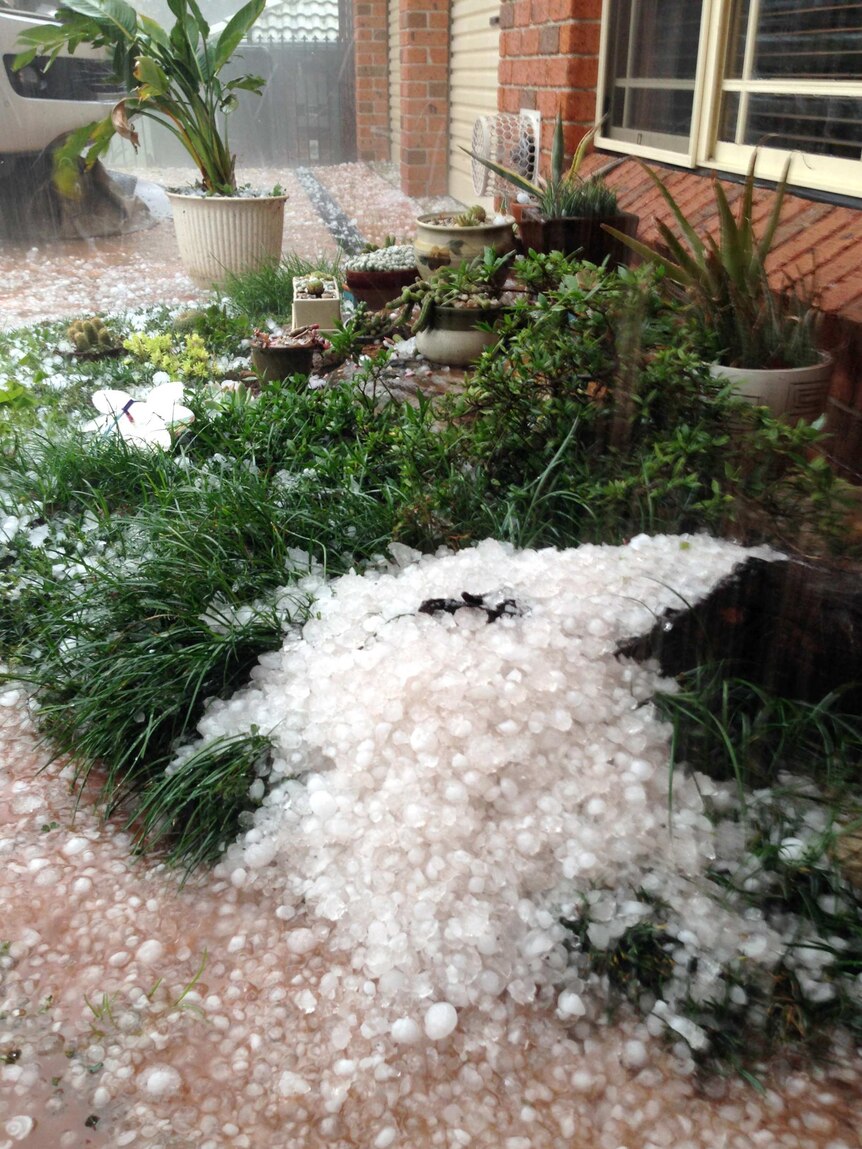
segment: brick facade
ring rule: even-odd
[[[389,117],[388,82],[389,71],[388,48],[388,11],[387,0],[355,0],[353,15],[355,61],[355,91],[357,156],[361,161],[389,159],[388,121]]]
[[[401,0],[399,13],[401,121],[400,141],[394,149],[390,136],[389,107],[389,33],[387,0],[355,0],[354,10],[357,126],[357,158],[368,161],[393,158],[399,165],[402,189],[412,196],[442,195],[447,191],[449,106],[448,97],[449,46],[449,0]]]
[[[499,106],[502,111],[515,112],[522,108],[538,109],[542,117],[542,170],[546,170],[557,111],[562,114],[565,130],[566,152],[571,154],[584,133],[595,121],[602,0],[503,0],[501,7],[501,61],[499,75]]]
[[[829,412],[833,459],[858,483],[862,478],[862,211],[798,196],[787,197],[771,269],[778,283],[785,273],[814,271],[826,316],[824,334],[838,361]],[[542,152],[539,171],[547,172],[555,117],[559,109],[564,120],[567,155],[571,155],[584,132],[595,123],[602,0],[501,0],[498,108],[511,113],[523,108],[539,109],[542,117]],[[448,176],[448,124],[449,0],[400,0],[402,134],[398,154],[402,188],[414,197],[446,193]],[[388,99],[388,33],[386,0],[355,0],[358,150],[361,159],[387,158],[390,153]],[[668,215],[664,202],[635,162],[606,154],[590,156],[588,167],[610,164],[621,205],[641,215],[641,237],[653,239],[655,219]],[[697,223],[709,226],[709,213],[714,210],[710,181],[702,172],[668,171],[668,180],[684,211]],[[757,205],[761,217],[769,212],[769,193]]]
[[[449,0],[401,0],[399,24],[401,59],[401,123],[400,146],[395,157],[400,166],[402,188],[409,196],[445,195],[448,185],[449,110]]]

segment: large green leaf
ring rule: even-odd
[[[265,0],[251,0],[232,17],[216,42],[213,61],[213,72],[217,74],[232,56],[239,44],[246,36],[265,8]]]
[[[121,39],[135,38],[137,30],[137,12],[124,0],[66,0],[57,10],[57,18],[63,22],[67,13],[73,13],[90,19],[100,26],[100,30],[110,37]]]
[[[715,199],[718,211],[721,237],[720,248],[721,261],[730,280],[738,288],[743,288],[749,269],[747,254],[746,230],[750,231],[750,215],[746,226],[745,220],[739,222],[735,219],[723,188],[718,180],[714,179],[713,185]]]
[[[169,91],[170,83],[168,77],[156,61],[150,57],[142,56],[137,59],[134,75],[137,81],[148,88],[147,98],[154,95],[164,95]]]
[[[552,185],[558,185],[562,179],[564,154],[564,136],[561,112],[558,110],[556,117],[551,154],[551,181]]]
[[[786,192],[790,166],[792,157],[788,155],[775,191],[775,197],[769,219],[758,246],[758,255],[761,263],[765,264],[766,257],[770,250],[779,221],[780,214]],[[753,167],[756,156],[756,151],[752,159],[752,180],[753,178]]]
[[[570,165],[567,178],[573,179],[578,176],[581,165],[589,147],[598,131],[605,117],[598,121],[589,131],[584,134],[578,144]]]
[[[645,260],[663,269],[668,278],[681,285],[685,286],[689,284],[690,278],[682,267],[646,244],[628,235],[608,224],[600,224],[603,230],[623,243]]]
[[[161,48],[167,48],[169,44],[169,35],[161,25],[156,21],[142,14],[139,17],[143,41],[149,40],[154,44]]]
[[[244,76],[227,82],[224,86],[225,92],[232,92],[238,90],[243,90],[256,93],[260,93],[266,82],[262,77],[256,76]]]
[[[17,70],[27,65],[39,54],[54,54],[65,47],[67,39],[65,30],[55,25],[42,25],[27,29],[18,36],[17,42],[19,46],[28,45],[26,49],[18,53],[13,62],[13,68]]]

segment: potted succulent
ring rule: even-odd
[[[679,238],[666,223],[657,222],[664,250],[658,250],[619,232],[618,238],[645,259],[661,267],[712,346],[717,361],[712,366],[713,376],[730,381],[740,396],[752,403],[769,407],[774,415],[813,420],[823,412],[832,371],[832,357],[818,348],[817,330],[820,314],[811,295],[801,283],[791,283],[776,293],[769,282],[766,265],[779,221],[786,189],[789,160],[776,187],[774,201],[760,238],[754,233],[753,214],[756,151],[751,159],[735,214],[720,182],[714,177],[713,185],[719,224],[718,236],[707,235],[701,238],[657,173],[643,165],[673,213],[682,234]]]
[[[593,127],[580,141],[568,168],[564,170],[564,136],[562,116],[557,112],[552,147],[550,177],[536,184],[507,167],[465,148],[470,156],[500,176],[530,198],[530,202],[522,207],[519,223],[521,239],[524,249],[545,253],[559,251],[568,256],[575,255],[598,265],[608,258],[613,265],[627,263],[630,253],[617,238],[602,229],[602,224],[610,224],[618,231],[634,237],[639,221],[636,214],[619,211],[616,195],[599,173],[584,178],[580,173],[580,167],[599,126]]]
[[[517,246],[514,234],[514,220],[511,216],[499,215],[488,218],[484,208],[476,204],[462,213],[440,212],[423,215],[417,218],[414,246],[416,266],[422,278],[428,278],[439,269],[470,262],[481,257],[486,248],[490,248],[499,256],[515,251]],[[505,264],[501,271],[505,279]]]
[[[334,278],[319,273],[293,277],[292,324],[294,328],[313,326],[326,331],[334,331],[341,322],[341,302],[338,284]]]
[[[496,344],[498,337],[492,327],[505,310],[501,294],[506,269],[511,253],[499,256],[490,248],[486,248],[482,256],[470,262],[450,267],[441,267],[428,278],[420,280],[405,289],[396,305],[401,308],[397,324],[410,324],[410,331],[416,338],[416,349],[432,362],[454,366],[465,366],[475,361],[485,349]]]
[[[115,76],[128,93],[107,116],[71,133],[55,155],[55,178],[60,188],[74,195],[80,169],[78,156],[85,149],[85,164],[92,165],[106,150],[115,134],[138,146],[133,120],[137,115],[160,123],[180,141],[200,171],[199,193],[171,195],[180,254],[191,277],[204,287],[223,280],[227,274],[257,268],[280,256],[284,211],[284,195],[257,197],[239,194],[235,173],[235,160],[228,143],[225,117],[231,112],[241,91],[260,93],[265,81],[249,74],[223,81],[221,73],[265,7],[265,0],[250,0],[218,31],[211,30],[196,0],[169,0],[175,22],[169,31],[122,0],[65,0],[58,8],[53,22],[26,30],[18,40],[24,50],[15,58],[14,67],[23,68],[39,54],[52,63],[62,51],[73,53],[81,44],[108,51]]]
[[[413,244],[396,244],[394,237],[388,237],[382,246],[370,245],[357,255],[349,258],[344,265],[346,287],[358,303],[365,303],[370,310],[378,310],[395,300],[405,288],[414,283],[418,275]]]
[[[326,351],[329,347],[328,341],[321,337],[319,329],[315,324],[290,330],[278,329],[272,331],[255,329],[251,343],[252,363],[261,383],[266,384],[283,380],[296,375],[310,375],[312,368],[314,351]]]

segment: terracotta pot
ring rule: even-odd
[[[603,230],[601,224],[613,226],[631,238],[635,236],[640,218],[632,213],[621,213],[611,216],[545,218],[536,208],[524,207],[520,224],[521,241],[525,252],[531,249],[544,254],[557,250],[568,256],[578,255],[586,261],[599,265],[607,258],[611,266],[628,265],[633,253],[626,245]]]
[[[309,347],[264,347],[252,345],[252,363],[261,383],[266,384],[284,380],[298,374],[307,376],[311,373],[313,360],[313,349]]]
[[[503,222],[463,227],[441,221],[452,217],[452,212],[423,215],[418,218],[414,243],[418,273],[424,279],[428,279],[434,271],[441,267],[460,265],[482,255],[486,247],[492,248],[498,256],[515,251],[517,247],[513,230],[514,220],[508,215]],[[504,268],[500,282],[504,282],[507,272]]]
[[[346,287],[358,302],[363,302],[372,310],[380,310],[399,297],[404,288],[416,281],[419,273],[414,269],[397,269],[382,271],[346,271]]]
[[[224,283],[230,275],[257,270],[281,258],[285,196],[238,197],[202,196],[168,192],[172,208],[176,235],[181,259],[190,278],[199,286],[207,288]]]
[[[768,407],[774,416],[788,419],[812,421],[820,416],[825,409],[833,367],[833,358],[827,353],[821,351],[819,362],[809,367],[764,369],[730,367],[720,364],[712,364],[710,369],[713,377],[731,382],[738,396],[751,404]]]
[[[453,366],[466,366],[477,360],[485,349],[496,344],[499,338],[495,330],[488,331],[477,328],[476,323],[495,323],[503,312],[504,307],[483,309],[471,308],[453,308],[434,306],[431,325],[415,336],[417,350],[431,362]]]

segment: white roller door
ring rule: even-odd
[[[460,150],[461,146],[470,147],[473,125],[477,116],[497,113],[499,50],[499,28],[500,0],[452,0],[450,44],[450,137],[449,194],[466,203],[482,202],[486,207],[492,206],[492,199],[479,200],[473,190],[470,158]]]

